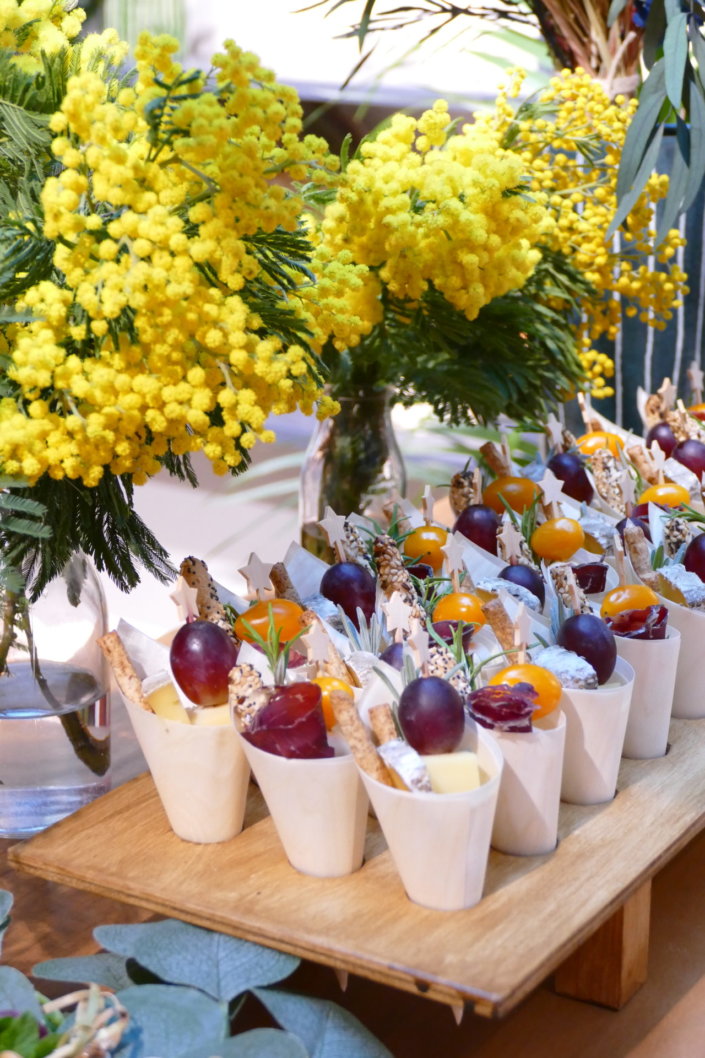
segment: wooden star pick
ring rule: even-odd
[[[388,631],[394,634],[395,641],[399,642],[410,629],[409,621],[412,608],[404,599],[400,591],[394,591],[388,600],[383,601],[382,608],[386,617],[386,623]]]
[[[413,621],[413,630],[407,640],[412,650],[417,668],[425,676],[427,666],[429,650],[429,639],[428,634],[418,621]]]
[[[514,644],[516,651],[516,661],[523,664],[526,660],[526,649],[531,630],[531,619],[523,602],[520,602],[514,620]]]
[[[551,447],[560,452],[563,446],[563,426],[554,413],[550,413],[547,420],[545,428],[550,440]]]
[[[693,400],[694,403],[701,403],[703,399],[703,384],[705,376],[697,361],[693,359],[686,373],[690,383]]]
[[[345,535],[345,516],[337,515],[329,505],[325,509],[324,518],[318,523],[326,534],[330,546],[334,551],[336,555],[337,561],[341,562],[345,561],[345,553],[344,549]]]
[[[446,557],[446,566],[454,591],[460,591],[460,573],[465,569],[464,560],[464,555],[467,548],[467,541],[463,534],[457,532],[448,535],[446,543],[441,548]]]
[[[626,468],[619,477],[618,482],[625,506],[634,505],[636,498],[635,483],[634,479]]]
[[[427,484],[424,488],[422,502],[422,508],[424,521],[427,525],[431,525],[433,521],[434,502],[434,497],[430,485]]]
[[[306,646],[308,662],[313,664],[326,662],[329,656],[330,638],[322,625],[319,621],[315,621],[310,630],[306,635],[302,636],[302,641]]]
[[[656,441],[653,441],[649,447],[649,451],[657,471],[659,475],[662,475],[665,461],[667,457],[666,454]]]
[[[563,494],[564,483],[547,467],[539,484],[542,491],[542,503],[547,514],[547,516],[553,518],[558,516],[558,505]]]
[[[263,563],[255,553],[251,553],[249,560],[246,566],[238,570],[247,581],[249,591],[259,599],[263,598],[263,593],[271,588],[270,572],[272,568],[272,564]]]
[[[185,622],[198,618],[199,614],[197,603],[197,589],[189,585],[183,576],[179,576],[176,581],[175,588],[169,595],[176,605],[180,621]]]
[[[498,548],[501,549],[501,556],[507,564],[512,564],[512,560],[518,559],[521,555],[521,543],[524,537],[511,520],[506,520],[498,534]]]
[[[661,398],[663,403],[664,409],[668,410],[673,407],[676,397],[677,390],[669,377],[665,377],[663,380],[661,385],[656,392]]]

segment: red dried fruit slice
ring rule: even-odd
[[[664,605],[654,605],[643,609],[622,611],[614,616],[603,618],[613,634],[627,638],[639,640],[662,640],[666,638],[667,631],[668,611]]]
[[[537,692],[529,683],[518,683],[513,685],[501,684],[480,688],[469,695],[467,701],[469,713],[478,723],[487,728],[510,732],[530,732],[532,728],[532,717],[536,709]]]
[[[578,584],[585,594],[593,594],[603,592],[606,586],[606,579],[608,567],[606,563],[585,563],[572,566]]]
[[[276,688],[266,705],[256,714],[252,728],[243,736],[260,749],[291,759],[313,759],[331,757],[335,752],[327,742],[326,727],[321,704],[321,689],[315,684],[303,682]]]

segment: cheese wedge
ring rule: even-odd
[[[165,683],[154,690],[147,695],[147,700],[153,712],[165,719],[198,726],[224,725],[230,722],[230,709],[227,703],[222,705],[195,709],[189,714],[183,706],[174,687],[171,683]]]
[[[464,792],[480,787],[482,780],[477,756],[473,751],[461,751],[448,753],[428,755],[423,755],[423,761],[430,779],[432,790],[437,793],[453,793]]]

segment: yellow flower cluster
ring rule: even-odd
[[[350,292],[347,305],[371,326],[379,320],[381,292],[411,304],[419,301],[432,283],[448,302],[472,321],[487,302],[523,285],[541,257],[534,244],[549,234],[554,222],[538,195],[531,198],[520,194],[525,164],[521,157],[500,147],[500,136],[496,130],[469,125],[453,136],[447,105],[442,99],[418,119],[399,114],[373,139],[362,143],[358,158],[352,160],[338,182],[335,200],[327,206],[320,228],[321,247],[329,254],[349,253],[356,263],[370,270]]]
[[[596,398],[613,394],[606,380],[614,373],[610,359],[595,350],[594,343],[603,335],[613,340],[620,327],[622,300],[627,300],[626,315],[637,315],[652,327],[662,329],[687,292],[687,277],[674,258],[684,240],[677,229],[670,230],[662,245],[655,249],[655,204],[667,194],[668,177],[653,175],[619,235],[608,244],[606,234],[615,211],[617,172],[622,146],[637,103],[620,97],[611,102],[600,84],[581,69],[561,72],[529,107],[517,112],[508,99],[516,96],[524,74],[518,70],[511,84],[500,94],[493,112],[476,116],[481,128],[506,134],[512,129],[513,145],[531,179],[531,190],[546,194],[557,224],[546,243],[569,256],[598,292],[586,305],[577,333],[582,360]],[[646,264],[644,254],[655,254],[655,265]],[[601,141],[605,148],[595,152],[594,145]]]
[[[202,450],[220,474],[239,465],[256,440],[273,441],[266,417],[295,410],[331,412],[311,355],[333,331],[340,340],[354,341],[364,322],[353,314],[341,314],[342,290],[362,282],[349,254],[320,255],[321,294],[313,299],[302,274],[302,295],[265,269],[271,238],[296,232],[304,202],[288,186],[288,178],[322,181],[334,166],[321,139],[302,135],[301,110],[296,94],[230,41],[214,60],[214,84],[199,73],[185,74],[172,58],[178,45],[171,38],[143,35],[136,51],[137,81],[122,89],[85,63],[70,81],[60,110],[51,119],[54,155],[63,167],[43,187],[44,235],[55,242],[55,278],[32,285],[15,306],[33,318],[8,330],[10,364],[6,372],[18,392],[0,401],[0,464],[6,474],[25,477],[32,483],[45,474],[96,485],[104,473],[129,474],[138,484],[157,471],[164,457]],[[118,44],[110,34],[100,43],[114,58]],[[288,341],[280,337],[282,313],[291,326]]]
[[[79,6],[67,11],[64,0],[0,0],[0,47],[15,51],[15,63],[28,71],[39,70],[41,66],[40,55],[42,51],[52,54],[64,47],[80,33],[86,14]]]

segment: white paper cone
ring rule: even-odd
[[[240,742],[256,778],[287,857],[293,867],[303,873],[321,877],[338,877],[354,872],[362,865],[367,818],[368,799],[351,754],[320,759],[289,759],[261,750],[241,737]]]
[[[493,821],[503,761],[499,746],[489,732],[476,728],[466,746],[477,751],[481,768],[488,779],[478,788],[468,792],[451,794],[413,793],[379,783],[365,773],[361,774],[407,896],[416,903],[437,910],[457,910],[475,905],[482,898]]]
[[[493,732],[503,754],[504,762],[492,834],[492,846],[499,851],[513,855],[540,855],[551,852],[556,846],[566,727],[565,717],[561,711],[556,718],[555,726],[548,728],[535,727],[528,733]]]
[[[563,689],[560,706],[566,717],[566,738],[561,795],[563,801],[583,805],[603,803],[614,798],[635,676],[632,667],[618,656],[614,674],[607,683],[594,690]]]
[[[681,641],[673,698],[672,716],[677,718],[692,719],[705,717],[705,695],[703,687],[703,660],[705,649],[705,612],[692,610],[662,597],[661,602],[665,604],[669,611],[669,627],[680,631]]]
[[[184,840],[199,843],[224,842],[239,834],[243,825],[250,771],[235,731],[230,723],[214,726],[197,726],[163,718],[125,699],[125,704],[136,736],[146,760],[169,822],[175,833]]]
[[[622,755],[634,759],[647,759],[663,756],[666,751],[681,640],[680,634],[676,628],[668,627],[666,639],[660,640],[642,641],[619,636],[615,636],[619,656],[627,661],[635,671],[635,681]]]

